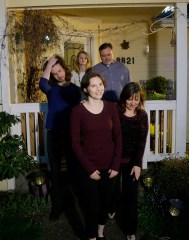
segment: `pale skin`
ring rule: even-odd
[[[88,92],[88,98],[83,104],[86,108],[86,109],[94,114],[99,114],[103,109],[104,105],[102,100],[102,96],[104,92],[104,86],[101,79],[98,77],[94,77],[90,79],[90,85],[86,88],[84,90],[87,94]],[[90,178],[97,181],[101,178],[99,170],[95,170],[90,176]],[[98,235],[99,237],[103,237],[104,236],[103,234],[105,225],[98,225]],[[109,178],[111,178],[115,177],[118,173],[117,171],[111,169],[110,168],[108,172],[110,173]],[[90,240],[96,240],[96,238],[90,238]]]
[[[79,66],[80,72],[85,72],[86,71],[88,58],[87,58],[86,54],[82,53],[80,53],[79,56]]]
[[[126,100],[126,109],[124,114],[128,117],[132,117],[136,115],[136,109],[140,102],[140,95],[139,93],[137,94],[132,95],[130,99]],[[134,177],[133,182],[136,178],[137,181],[139,179],[141,172],[141,168],[137,166],[133,166],[132,170],[131,171],[130,175],[133,175],[134,173]]]
[[[113,54],[112,49],[108,47],[109,48],[104,49],[100,51],[100,56],[103,63],[107,65],[111,64],[113,60]]]
[[[50,76],[51,73],[58,82],[58,85],[62,86],[63,85],[66,83],[65,78],[65,71],[60,64],[56,64],[55,66],[55,64],[57,60],[58,59],[54,56],[52,56],[48,61],[48,63],[45,70],[44,71],[42,77],[43,77],[49,80]]]
[[[104,105],[102,100],[102,96],[104,92],[104,86],[102,80],[98,77],[94,77],[90,79],[90,85],[86,88],[84,90],[87,94],[88,92],[88,98],[83,104],[86,108],[86,109],[94,114],[99,114],[103,109]],[[94,171],[90,176],[91,179],[98,180],[102,177],[100,177],[100,172],[98,169]],[[111,178],[115,177],[118,173],[117,171],[110,169],[109,170],[109,178]]]

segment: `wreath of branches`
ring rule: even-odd
[[[18,85],[18,87],[24,88],[25,96],[25,102],[34,102],[39,101],[39,90],[38,85],[39,77],[41,74],[41,68],[44,61],[44,54],[50,49],[58,46],[58,41],[60,38],[60,33],[59,29],[54,22],[52,17],[47,10],[27,10],[17,13],[10,13],[9,18],[10,22],[9,31],[12,33],[10,39],[10,44],[15,45],[11,48],[13,54],[17,54],[21,53],[22,57],[24,57],[25,71],[23,74],[24,78],[24,83]],[[10,19],[14,16],[14,21]]]

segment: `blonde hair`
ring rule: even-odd
[[[75,63],[74,68],[77,73],[81,72],[80,71],[79,64],[79,58],[80,54],[85,54],[87,58],[86,70],[91,67],[90,59],[88,53],[84,51],[79,51],[81,52],[78,52]]]

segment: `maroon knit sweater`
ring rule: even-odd
[[[86,109],[82,103],[74,108],[72,111],[71,120],[71,128],[72,146],[75,154],[78,160],[90,176],[95,170],[106,170],[110,169],[114,170],[119,171],[120,164],[121,160],[121,151],[122,143],[120,122],[117,109],[114,103],[104,101],[104,107],[101,113],[97,114],[93,114]]]

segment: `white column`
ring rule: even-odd
[[[0,111],[4,111],[9,112],[10,97],[9,90],[9,76],[8,57],[8,47],[7,43],[6,28],[7,21],[6,0],[1,0],[0,3],[0,105]],[[5,180],[0,182],[0,190],[5,191],[10,190],[14,190],[15,188],[15,178],[11,178],[13,179]]]
[[[186,140],[187,118],[187,3],[177,3],[176,6],[175,14],[176,36],[176,100],[177,104],[176,111],[176,152],[178,152],[180,156],[184,156],[186,151]]]
[[[0,89],[0,100],[2,105],[0,106],[2,107],[0,110],[2,110],[8,112],[9,112],[10,97],[9,90],[9,76],[8,57],[8,49],[7,38],[6,33],[7,35],[6,29],[7,19],[6,0],[1,0],[0,3],[0,40],[1,38],[0,45]]]

